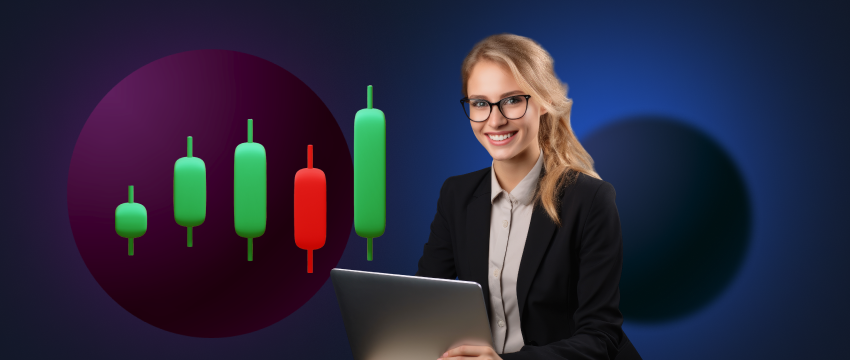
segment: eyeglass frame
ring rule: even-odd
[[[514,120],[522,118],[527,112],[529,101],[531,95],[512,95],[499,100],[500,101],[494,102],[490,102],[485,99],[475,99],[489,104],[489,112],[487,117],[483,120],[475,120],[471,119],[464,106],[465,101],[474,100],[467,97],[460,99],[460,104],[461,104],[465,114],[469,119],[470,121],[477,122],[482,122],[486,121],[492,113],[492,109],[493,105],[498,106],[500,112],[506,119],[510,120]],[[516,96],[520,96],[525,97],[526,101],[526,108],[522,116],[515,118],[508,118],[504,113],[502,107],[502,102],[505,100]]]

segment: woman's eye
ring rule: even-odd
[[[511,97],[506,99],[505,98],[505,103],[509,105],[512,104],[514,104],[518,102],[518,99],[515,97]]]
[[[485,106],[483,102],[479,101],[474,101],[471,103],[473,107],[481,107]]]

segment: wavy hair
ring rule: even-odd
[[[510,71],[521,89],[530,95],[548,111],[540,117],[538,140],[544,155],[544,170],[535,190],[534,199],[535,204],[541,204],[555,224],[562,226],[558,212],[562,189],[575,181],[579,173],[601,179],[594,169],[592,158],[579,142],[570,125],[570,119],[572,100],[566,97],[568,87],[555,75],[552,56],[536,42],[526,37],[504,33],[489,36],[476,44],[467,55],[462,64],[461,74],[462,82],[462,96],[468,96],[467,83],[474,65],[483,59],[489,60],[501,65]]]

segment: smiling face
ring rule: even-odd
[[[507,161],[533,157],[533,161],[537,161],[538,147],[538,132],[541,115],[545,114],[546,110],[541,107],[533,96],[529,101],[526,113],[523,117],[513,120],[507,120],[495,105],[492,109],[489,117],[486,121],[478,122],[469,121],[476,137],[489,153],[495,161]],[[506,97],[513,95],[528,95],[519,86],[508,69],[490,60],[483,59],[474,65],[470,73],[467,84],[468,97],[472,99],[482,99],[492,102],[497,102]]]

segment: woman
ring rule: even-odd
[[[614,188],[595,173],[591,158],[578,141],[570,126],[571,100],[566,97],[566,87],[554,74],[552,57],[532,39],[509,34],[489,36],[474,46],[462,63],[462,105],[476,137],[493,158],[492,166],[472,173],[448,178],[442,186],[430,235],[418,264],[417,276],[476,281],[482,286],[495,346],[461,346],[448,350],[440,359],[619,359],[640,357],[621,329],[623,319],[619,309],[619,285],[622,263],[622,242]]]

